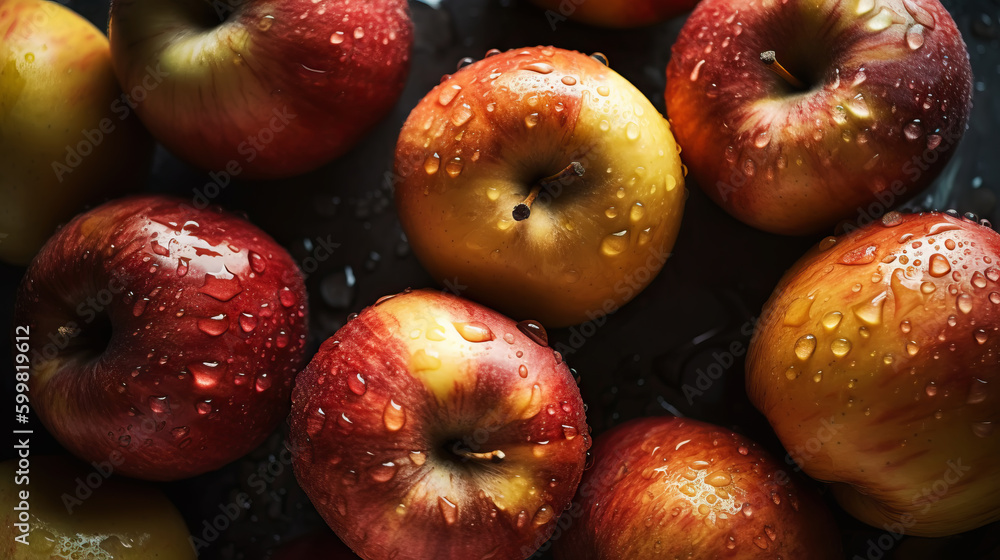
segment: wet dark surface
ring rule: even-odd
[[[505,49],[540,44],[607,54],[613,68],[635,84],[663,112],[664,69],[683,18],[643,30],[605,31],[560,21],[553,29],[543,13],[524,0],[446,0],[439,9],[411,2],[417,32],[412,71],[405,93],[391,115],[348,155],[308,175],[278,182],[235,182],[224,189],[215,201],[228,209],[239,210],[287,247],[298,262],[306,264],[321,240],[340,244],[333,255],[319,263],[307,278],[312,314],[311,350],[343,324],[347,316],[388,293],[433,284],[408,250],[392,205],[390,181],[396,135],[411,107],[465,56],[480,58],[489,48]],[[659,276],[642,294],[603,323],[550,332],[550,341],[578,371],[594,434],[631,417],[675,412],[729,427],[751,436],[780,457],[786,456],[764,419],[746,399],[741,358],[737,356],[709,389],[689,400],[681,391],[735,342],[745,349],[755,317],[782,273],[818,238],[784,238],[756,231],[733,220],[689,182],[690,195],[675,252]],[[219,471],[164,486],[196,534],[242,491],[251,497],[240,517],[200,552],[203,559],[267,559],[275,545],[324,525],[295,482],[290,466],[282,462],[283,436],[279,430],[259,451]],[[908,208],[956,208],[1000,223],[996,200],[1000,187],[1000,132],[1000,0],[945,1],[969,45],[975,77],[975,103],[970,128],[949,166],[928,192],[915,196]],[[995,525],[946,539],[906,538],[892,546],[884,558],[1000,558]],[[189,197],[210,180],[206,173],[187,166],[159,150],[148,190]],[[886,534],[853,520],[829,500],[844,534],[847,557],[868,557],[869,543]],[[0,316],[9,324],[15,288],[23,269],[0,266]],[[68,2],[102,27],[106,19],[106,3]],[[35,453],[60,451],[52,440],[35,439]]]

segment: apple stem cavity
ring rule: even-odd
[[[564,186],[577,177],[583,176],[586,170],[580,162],[574,161],[558,173],[542,179],[534,186],[526,198],[520,203],[515,206],[512,212],[512,216],[516,222],[525,220],[530,216],[532,204],[542,189],[547,187],[555,183],[562,183]]]
[[[484,453],[468,451],[459,452],[459,455],[464,458],[471,460],[482,460],[497,463],[502,462],[505,457],[505,452],[498,450]]]
[[[802,90],[806,89],[806,84],[793,75],[776,60],[776,51],[770,50],[760,53],[760,60],[772,71],[787,82],[788,84],[797,89]]]

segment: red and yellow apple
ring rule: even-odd
[[[531,0],[539,6],[546,9],[546,18],[554,28],[559,22],[569,19],[594,26],[614,28],[630,28],[650,25],[662,22],[689,11],[697,4],[698,0]]]
[[[27,264],[60,223],[69,219],[88,205],[144,184],[153,143],[128,104],[115,78],[107,37],[84,18],[58,3],[39,0],[6,0],[0,7],[0,118],[0,240],[0,260],[21,265]]]
[[[738,219],[754,227],[783,235],[823,232],[842,219],[861,220],[871,215],[877,218],[929,185],[950,159],[965,130],[971,107],[972,78],[968,53],[954,21],[938,0],[838,0],[737,3],[729,0],[703,0],[689,18],[672,48],[665,95],[667,111],[694,179],[713,200]]]
[[[629,421],[597,437],[592,451],[596,462],[584,475],[575,504],[561,518],[560,527],[569,527],[552,543],[557,560],[649,560],[661,558],[820,559],[843,559],[839,537],[834,520],[816,493],[789,474],[786,468],[749,439],[718,426],[685,418],[655,417]]]
[[[396,205],[405,232],[419,261],[438,281],[468,287],[466,294],[518,319],[532,318],[552,327],[575,324],[613,312],[635,296],[656,276],[668,257],[679,228],[684,199],[684,180],[678,150],[667,122],[635,87],[596,58],[548,46],[496,53],[461,69],[432,90],[412,111],[401,132],[396,149]]]
[[[545,344],[544,330],[535,322],[517,323],[491,310],[457,296],[422,290],[384,297],[350,321],[321,347],[319,353],[296,379],[291,418],[290,443],[296,477],[318,511],[343,541],[365,560],[468,559],[521,560],[531,555],[554,530],[556,518],[570,502],[581,476],[590,439],[579,389],[562,358]]]
[[[786,448],[809,476],[833,483],[833,493],[846,510],[864,522],[899,533],[939,537],[969,530],[1000,519],[1000,433],[996,432],[1000,411],[1000,234],[976,222],[937,212],[903,216],[892,211],[881,222],[837,238],[829,236],[788,270],[765,307],[750,347],[747,364],[747,390],[754,405],[765,414]],[[837,437],[817,440],[816,432],[828,424],[834,426]]]
[[[377,0],[362,2],[339,0],[218,0],[114,0],[111,7],[110,36],[114,66],[123,89],[142,93],[136,109],[143,122],[166,147],[181,158],[204,169],[221,170],[247,178],[287,177],[310,171],[346,152],[393,107],[405,85],[412,42],[412,25],[405,0]]]
[[[146,484],[113,476],[115,458],[92,464],[93,469],[66,457],[29,455],[27,459],[11,460],[0,465],[0,556],[8,560],[90,559],[141,560],[193,560],[197,557],[190,543],[188,530],[179,512],[161,492]]]
[[[302,275],[288,253],[268,235],[245,220],[217,209],[193,210],[177,198],[142,196],[113,201],[75,218],[50,239],[28,269],[18,292],[15,323],[31,330],[15,349],[31,357],[29,387],[33,410],[56,439],[71,452],[88,461],[103,461],[112,453],[122,453],[123,462],[115,471],[140,479],[169,480],[193,476],[222,466],[257,447],[287,414],[292,381],[304,358],[307,303]]]

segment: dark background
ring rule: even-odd
[[[413,64],[406,89],[394,112],[348,155],[308,175],[277,182],[234,182],[215,200],[224,207],[242,212],[289,249],[298,262],[310,256],[317,239],[329,239],[341,245],[307,280],[312,318],[311,350],[341,326],[348,316],[386,294],[433,284],[409,251],[394,210],[389,182],[396,136],[411,107],[465,56],[480,58],[489,48],[507,49],[540,44],[607,54],[612,67],[636,85],[664,113],[665,70],[671,47],[684,18],[640,30],[608,31],[564,21],[551,26],[544,13],[525,0],[446,0],[438,7],[410,1],[416,31]],[[735,340],[746,346],[749,325],[783,272],[820,237],[788,238],[758,232],[728,217],[691,182],[682,229],[672,257],[652,285],[593,332],[568,329],[549,332],[551,343],[567,345],[566,360],[578,371],[594,434],[636,416],[677,413],[726,426],[752,437],[781,458],[786,456],[764,419],[746,400],[742,361],[738,360],[701,396],[690,403],[680,390]],[[163,485],[194,531],[243,491],[252,497],[246,511],[201,554],[201,559],[265,559],[278,544],[324,525],[277,455],[283,448],[284,425],[259,450],[221,470],[188,480]],[[1000,0],[945,0],[969,47],[974,73],[974,106],[969,129],[950,164],[930,189],[903,205],[912,209],[958,209],[1000,223],[996,201],[1000,186],[1000,57]],[[1000,558],[999,523],[975,531],[943,539],[904,538],[883,558]],[[183,163],[159,148],[147,190],[187,196],[210,180],[207,174]],[[884,534],[847,516],[827,497],[842,529],[847,556],[867,558],[869,542]],[[0,321],[10,325],[15,291],[24,269],[0,264]],[[64,3],[106,30],[108,4],[103,0],[74,0]],[[59,445],[45,435],[35,434],[32,453],[61,453]],[[249,481],[269,467],[278,474],[262,493]],[[12,393],[12,375],[4,375],[6,396]],[[2,458],[12,457],[10,446],[4,447]],[[12,363],[3,348],[4,363]]]

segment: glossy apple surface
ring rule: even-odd
[[[666,107],[694,179],[708,195],[733,216],[756,228],[780,234],[803,234],[825,231],[840,220],[879,216],[922,190],[940,173],[964,133],[971,106],[972,79],[968,53],[953,20],[938,0],[835,0],[737,3],[726,0],[705,0],[694,10],[677,39],[667,71]],[[761,53],[775,50],[777,61],[803,84],[795,88],[761,62]]]
[[[994,430],[1000,419],[997,388],[1000,374],[1000,234],[973,221],[939,213],[902,216],[891,212],[882,222],[838,238],[827,238],[790,268],[765,307],[749,351],[746,384],[752,402],[766,415],[787,449],[811,477],[832,482],[835,496],[847,511],[869,524],[919,536],[943,536],[969,530],[1000,518],[1000,434]],[[836,428],[834,438],[818,441],[815,434],[825,423]]]
[[[566,512],[559,525],[570,525],[553,544],[558,560],[599,560],[673,558],[719,558],[758,559],[782,558],[843,559],[836,524],[816,493],[791,476],[789,466],[779,463],[752,441],[727,429],[695,420],[672,417],[650,417],[627,422],[597,437],[593,448],[594,466],[586,471],[573,507]]]
[[[652,280],[666,261],[679,229],[684,199],[684,182],[679,155],[667,122],[635,87],[596,59],[579,53],[546,46],[497,53],[462,69],[433,89],[412,111],[401,132],[396,150],[396,204],[404,230],[419,261],[439,282],[468,289],[464,294],[519,319],[534,318],[549,326],[566,326],[604,315],[626,303]],[[584,175],[564,178],[540,190],[527,219],[516,221],[513,211],[542,179],[559,173],[574,163],[581,164]]]
[[[0,144],[0,260],[19,265],[27,264],[60,223],[69,219],[89,203],[96,203],[144,183],[153,143],[134,114],[121,99],[122,94],[114,74],[107,37],[85,19],[58,3],[36,0],[6,0],[0,7],[0,113],[2,120]]]
[[[79,463],[68,457],[40,456],[32,455],[26,469],[13,460],[0,464],[0,531],[3,537],[0,547],[0,556],[8,560],[90,559],[97,560],[193,560],[197,557],[190,543],[188,530],[179,512],[160,491],[146,484],[113,476],[113,463],[105,461],[97,467]],[[25,537],[18,525],[26,522],[29,529]],[[20,494],[28,491],[26,501]],[[19,536],[28,542],[15,541]]]
[[[696,5],[698,0],[532,0],[537,5],[547,10],[546,17],[553,26],[567,18],[594,26],[614,28],[629,28],[645,26],[661,22],[689,11]]]
[[[290,444],[297,479],[324,519],[353,550],[365,559],[525,559],[546,541],[559,514],[569,502],[580,480],[590,439],[580,392],[566,365],[543,341],[537,324],[518,323],[470,301],[439,292],[421,290],[384,298],[365,310],[324,343],[307,368],[296,378],[291,419]]]
[[[316,168],[347,151],[392,108],[401,93],[408,72],[413,30],[405,0],[352,2],[345,0],[257,0],[236,2],[192,0],[115,0],[111,6],[110,37],[115,68],[123,89],[143,92],[137,111],[149,130],[172,152],[194,165],[247,178],[270,178],[296,175]]]
[[[111,452],[121,452],[125,459],[117,472],[138,478],[168,480],[196,475],[224,465],[256,447],[287,414],[293,376],[302,363],[307,327],[307,301],[301,274],[288,253],[255,225],[217,209],[193,210],[181,200],[159,196],[140,196],[111,202],[75,218],[45,245],[26,273],[18,293],[15,324],[30,327],[27,353],[31,358],[30,392],[32,407],[49,431],[69,450],[88,461],[105,460]]]

